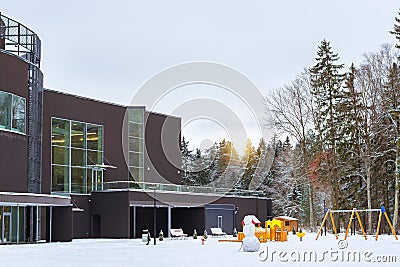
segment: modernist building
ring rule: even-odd
[[[180,164],[181,158],[179,146],[181,123],[180,118],[146,111],[146,107],[118,105],[67,94],[43,88],[43,75],[40,69],[41,43],[37,35],[25,26],[5,16],[0,14],[0,243],[19,243],[45,241],[69,241],[75,238],[128,238],[139,237],[145,228],[153,229],[154,210],[156,210],[157,232],[169,233],[169,228],[182,228],[187,234],[218,226],[230,234],[236,226],[239,230],[241,220],[245,214],[256,214],[265,221],[272,213],[270,200],[244,192],[232,192],[228,195],[220,195],[215,188],[182,186]]]

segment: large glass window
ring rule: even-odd
[[[128,146],[129,152],[129,160],[130,180],[137,181],[143,181],[143,164],[144,136],[144,108],[128,108],[129,127],[128,134],[129,142]]]
[[[24,98],[13,95],[12,100],[12,110],[11,115],[12,113],[11,122],[11,129],[20,132],[25,132],[25,100]]]
[[[52,145],[65,146],[69,147],[70,139],[69,141],[70,135],[70,121],[54,118],[52,120]]]
[[[85,134],[85,124],[77,122],[72,122],[71,131],[71,145],[72,147],[81,148],[85,148],[84,136]]]
[[[91,191],[92,169],[95,165],[99,165],[103,163],[103,126],[81,122],[74,121],[56,118],[52,118],[52,191],[66,193],[88,193]]]
[[[25,98],[12,94],[0,91],[0,129],[5,129],[17,132],[24,133],[26,132],[26,126],[25,128],[26,120],[26,102]]]
[[[26,226],[27,228],[26,207],[22,206],[0,206],[0,243],[10,243],[27,242]]]
[[[87,149],[94,150],[101,150],[102,144],[102,126],[95,125],[91,124],[87,124]]]

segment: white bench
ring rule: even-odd
[[[221,230],[223,229],[219,228],[210,228],[211,232],[211,236],[218,237],[225,237],[226,233]]]
[[[174,238],[178,239],[179,238],[183,239],[187,239],[187,234],[185,234],[181,228],[177,229],[170,229],[171,238],[174,239]]]

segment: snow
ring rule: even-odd
[[[139,239],[83,239],[65,243],[52,243],[17,245],[6,245],[0,246],[1,266],[55,266],[59,267],[66,266],[102,267],[111,266],[169,266],[173,267],[180,266],[200,267],[219,266],[223,267],[246,266],[278,266],[282,265],[299,266],[380,266],[372,261],[378,256],[396,256],[396,262],[400,262],[400,241],[396,241],[392,235],[381,235],[377,242],[371,235],[366,242],[362,236],[348,236],[348,248],[342,249],[338,248],[338,243],[332,233],[315,240],[316,233],[307,233],[301,242],[297,236],[290,234],[288,242],[270,242],[261,244],[260,251],[264,251],[267,245],[269,257],[266,261],[260,261],[258,252],[246,252],[239,250],[242,243],[232,242],[218,242],[221,238],[208,238],[203,246],[200,239],[193,240],[190,236],[187,240],[171,240],[167,238],[162,241],[157,240],[157,245],[153,246],[153,241],[147,246]],[[362,257],[360,262],[343,263],[341,260],[334,262],[329,259],[328,254],[338,252],[346,251],[360,251],[362,256],[367,253],[372,262],[366,263]],[[324,251],[328,251],[323,262],[293,262],[289,256],[290,252],[295,259],[297,252],[312,251],[316,252],[319,260]],[[383,266],[393,266],[397,263],[384,263]],[[275,251],[271,262],[271,254],[274,250]],[[281,260],[289,260],[282,264]],[[339,239],[344,239],[342,234]]]
[[[298,219],[296,218],[291,217],[287,216],[280,216],[273,218],[276,219],[281,219],[291,221],[298,221]]]

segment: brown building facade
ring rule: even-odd
[[[74,238],[139,238],[144,229],[156,229],[157,234],[161,230],[168,236],[170,228],[182,228],[187,234],[192,234],[194,229],[199,233],[211,227],[220,227],[229,234],[235,228],[240,228],[240,222],[245,214],[257,214],[262,221],[272,216],[271,201],[263,197],[230,195],[221,195],[213,191],[204,191],[181,184],[181,165],[180,142],[181,118],[151,112],[140,106],[122,106],[50,90],[43,88],[43,76],[40,69],[41,44],[37,35],[23,25],[5,16],[0,13],[0,243],[20,243],[46,241],[70,241]],[[20,33],[19,39],[15,32]]]

